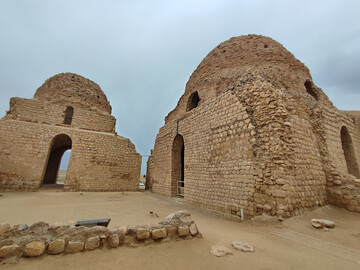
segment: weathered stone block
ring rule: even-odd
[[[68,244],[66,251],[66,253],[73,254],[71,253],[75,253],[83,251],[84,247],[84,242],[78,241],[69,241]]]
[[[178,235],[181,236],[185,236],[189,235],[190,231],[189,232],[189,227],[185,225],[186,226],[180,226],[178,229]]]
[[[98,236],[94,236],[96,237],[91,237],[86,240],[85,245],[85,250],[88,251],[93,250],[99,247],[100,247],[101,241],[100,242],[100,237]]]
[[[46,246],[44,242],[38,241],[33,241],[35,242],[31,242],[26,245],[25,246],[23,255],[26,257],[36,257],[41,255],[44,253]]]
[[[63,252],[64,252],[65,246],[65,240],[63,239],[57,239],[49,243],[48,248],[48,254],[59,254]]]
[[[162,229],[156,229],[152,230],[151,234],[152,238],[152,239],[156,240],[158,239],[165,238],[167,236],[167,232],[165,228],[160,228]]]
[[[0,258],[7,258],[9,257],[18,255],[20,250],[19,246],[16,244],[12,244],[14,245],[7,245],[0,248]]]
[[[148,229],[144,228],[138,228],[137,231],[136,236],[138,240],[142,240],[147,239],[150,237],[150,233]]]
[[[119,241],[119,237],[117,233],[114,233],[109,235],[107,240],[110,247],[114,248],[118,247],[120,242]]]
[[[195,223],[192,223],[189,227],[190,234],[193,236],[195,236],[198,232],[198,231],[197,227]]]
[[[10,229],[11,226],[9,225],[11,224],[3,223],[0,225],[0,236]]]

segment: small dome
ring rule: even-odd
[[[48,102],[67,105],[72,105],[81,107],[85,109],[93,109],[95,108],[101,111],[105,111],[111,114],[111,106],[101,88],[94,82],[79,75],[72,73],[61,73],[50,78],[40,87],[36,90],[34,97],[39,100],[44,100]]]
[[[253,69],[257,70],[259,74],[276,87],[288,89],[289,88],[303,90],[305,80],[311,80],[311,76],[306,66],[297,59],[279,43],[270,38],[258,35],[248,35],[246,36],[234,37],[220,44],[206,56],[191,76],[186,86],[185,94],[197,91],[215,91],[217,94],[227,89],[235,84],[240,77],[249,70]]]

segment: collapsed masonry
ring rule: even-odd
[[[332,204],[360,213],[360,175],[359,171],[360,151],[360,111],[341,111],[334,107],[325,94],[313,82],[308,69],[280,44],[270,38],[254,35],[235,37],[223,43],[209,53],[190,77],[185,90],[176,107],[165,119],[165,125],[160,129],[147,165],[147,188],[165,196],[182,196],[185,202],[229,215],[240,216],[242,208],[247,217],[264,213],[285,217],[300,214],[303,210],[327,204]]]
[[[44,184],[55,184],[61,159],[64,152],[71,149],[71,154],[63,190],[72,191],[107,191],[138,190],[141,161],[141,156],[136,152],[135,147],[129,139],[117,135],[115,131],[115,119],[111,114],[111,106],[103,92],[97,84],[81,76],[70,73],[64,73],[55,76],[47,80],[36,92],[33,99],[11,98],[9,111],[0,121],[0,190],[6,191],[23,190],[34,191],[38,189]]]

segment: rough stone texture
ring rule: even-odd
[[[65,248],[65,240],[63,239],[57,239],[53,241],[52,241],[48,244],[48,248],[47,250],[48,254],[59,254],[63,252],[64,252]]]
[[[219,45],[205,57],[188,81],[185,91],[174,110],[169,113],[156,138],[154,148],[147,164],[147,187],[164,196],[178,196],[178,182],[184,179],[182,196],[185,202],[227,215],[239,219],[242,208],[246,218],[263,214],[285,218],[328,203],[353,211],[360,212],[360,163],[360,112],[351,112],[339,111],[313,82],[308,69],[279,43],[270,38],[254,35],[233,38]]]
[[[185,226],[181,226],[178,228],[178,232],[179,236],[185,236],[189,235],[190,231],[189,232],[189,228],[186,224]]]
[[[57,75],[47,80],[36,92],[33,99],[14,98],[10,99],[10,109],[0,122],[0,190],[8,191],[21,190],[35,191],[40,188],[42,184],[54,184],[58,167],[58,162],[65,151],[71,148],[71,156],[65,181],[64,189],[68,191],[109,191],[138,190],[138,186],[141,163],[141,156],[136,152],[135,147],[129,139],[117,135],[115,131],[115,119],[111,114],[111,107],[104,93],[97,84],[76,74],[67,73]]]
[[[193,236],[197,234],[198,232],[198,231],[197,227],[195,223],[192,223],[189,227],[190,234]]]
[[[80,252],[83,251],[84,247],[84,242],[74,241],[69,241],[68,244],[66,251],[66,253],[70,253],[69,254]]]
[[[13,244],[13,245],[2,246],[0,249],[0,258],[4,259],[9,257],[18,255],[20,250],[19,246],[17,244]]]
[[[150,233],[148,229],[146,228],[138,228],[136,234],[138,240],[142,240],[147,239],[150,237]]]
[[[162,229],[156,229],[152,230],[151,234],[152,238],[152,239],[156,240],[158,239],[165,238],[167,236],[167,232],[165,228],[160,228]]]
[[[117,233],[112,233],[114,234],[110,234],[108,237],[108,243],[110,247],[114,248],[118,247],[120,242],[119,241],[119,237]]]
[[[197,228],[195,223],[190,217],[190,213],[186,211],[182,210],[169,215],[167,219],[163,220],[156,224],[133,226],[122,226],[113,228],[109,228],[101,226],[87,227],[80,226],[76,227],[72,225],[56,223],[50,225],[46,222],[42,221],[33,224],[25,230],[19,230],[19,224],[9,228],[0,236],[0,263],[5,263],[7,256],[17,260],[22,254],[29,257],[43,255],[48,242],[47,254],[59,254],[65,251],[66,254],[93,250],[102,246],[106,248],[115,248],[121,245],[132,247],[136,247],[140,245],[146,245],[157,242],[165,243],[174,240],[179,240],[197,238],[201,238],[201,233],[197,230],[192,229],[191,234],[189,234],[189,228],[187,225],[191,219],[191,227]]]
[[[3,223],[0,225],[0,236],[10,229],[11,226],[9,225],[11,224]]]
[[[334,228],[335,226],[335,222],[331,221],[332,220],[318,219],[311,219],[311,222],[312,226],[318,229],[321,229],[325,227],[328,228]]]
[[[215,245],[210,248],[210,253],[215,256],[220,257],[222,257],[226,255],[231,255],[232,253],[233,255],[232,250],[229,249],[229,248],[222,246]]]
[[[46,246],[44,242],[36,241],[35,241],[27,244],[24,249],[24,254],[22,254],[26,257],[35,257],[40,256],[44,253]]]
[[[255,250],[253,246],[245,242],[241,241],[233,241],[232,244],[233,247],[238,250],[246,252],[254,252]]]
[[[88,251],[93,250],[99,247],[100,247],[101,241],[100,242],[100,237],[98,236],[94,236],[96,237],[91,237],[86,240],[85,245],[85,250]]]

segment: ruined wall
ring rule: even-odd
[[[251,35],[231,39],[221,44],[208,54],[191,76],[184,93],[176,107],[165,119],[165,125],[159,131],[151,158],[151,165],[147,174],[152,177],[152,191],[167,196],[175,196],[172,185],[174,168],[171,162],[174,138],[178,134],[183,135],[185,147],[184,165],[185,184],[184,201],[225,214],[239,216],[241,207],[248,216],[265,213],[283,218],[299,214],[306,210],[329,203],[341,206],[353,211],[359,211],[360,198],[359,181],[355,177],[348,173],[340,133],[342,126],[346,126],[352,140],[357,166],[359,166],[359,115],[356,111],[347,114],[336,109],[321,90],[313,84],[310,73],[307,68],[282,46],[269,38]],[[195,93],[199,96],[199,101],[194,109],[190,110],[191,98]]]
[[[72,102],[71,94],[75,89],[68,88],[70,98],[64,101],[61,90],[59,99],[44,100],[40,97],[32,99],[11,98],[10,109],[5,117],[0,120],[0,190],[37,190],[44,183],[48,183],[45,179],[48,163],[50,163],[52,170],[56,175],[61,156],[65,150],[71,149],[71,155],[65,181],[64,189],[68,191],[111,191],[138,190],[141,161],[141,156],[136,152],[135,147],[129,139],[116,135],[115,130],[115,119],[108,111],[112,109],[109,104],[105,104],[102,109],[85,103],[80,106],[79,101]],[[74,79],[71,74],[60,75],[54,76],[55,82],[65,80],[61,85],[68,85],[67,79]],[[64,124],[67,106],[72,106],[73,112],[70,123]],[[75,85],[86,89],[86,85],[77,85],[78,80],[88,82],[79,75],[74,75]],[[96,88],[96,92],[92,94],[95,98],[104,96],[100,88]],[[57,85],[50,79],[46,83],[57,89]]]
[[[11,98],[10,103],[10,108],[4,119],[11,119],[21,121],[68,127],[70,125],[64,124],[65,115],[67,107],[71,106],[74,110],[71,125],[72,128],[83,129],[104,132],[115,132],[115,125],[116,119],[109,113],[96,110],[86,110],[75,106],[77,105],[68,100],[65,104],[54,104],[46,101],[33,99]]]
[[[31,225],[21,224],[10,226],[10,224],[4,223],[0,224],[0,263],[15,262],[21,257],[36,257],[48,254],[54,255],[61,254],[69,254],[92,251],[98,248],[117,248],[120,246],[132,247],[140,245],[147,245],[157,243],[163,243],[171,241],[187,240],[202,237],[195,223],[188,212],[184,210],[170,214],[163,220],[156,224],[119,226],[111,228],[100,226],[89,227],[58,224],[49,224],[45,222],[38,222]]]

